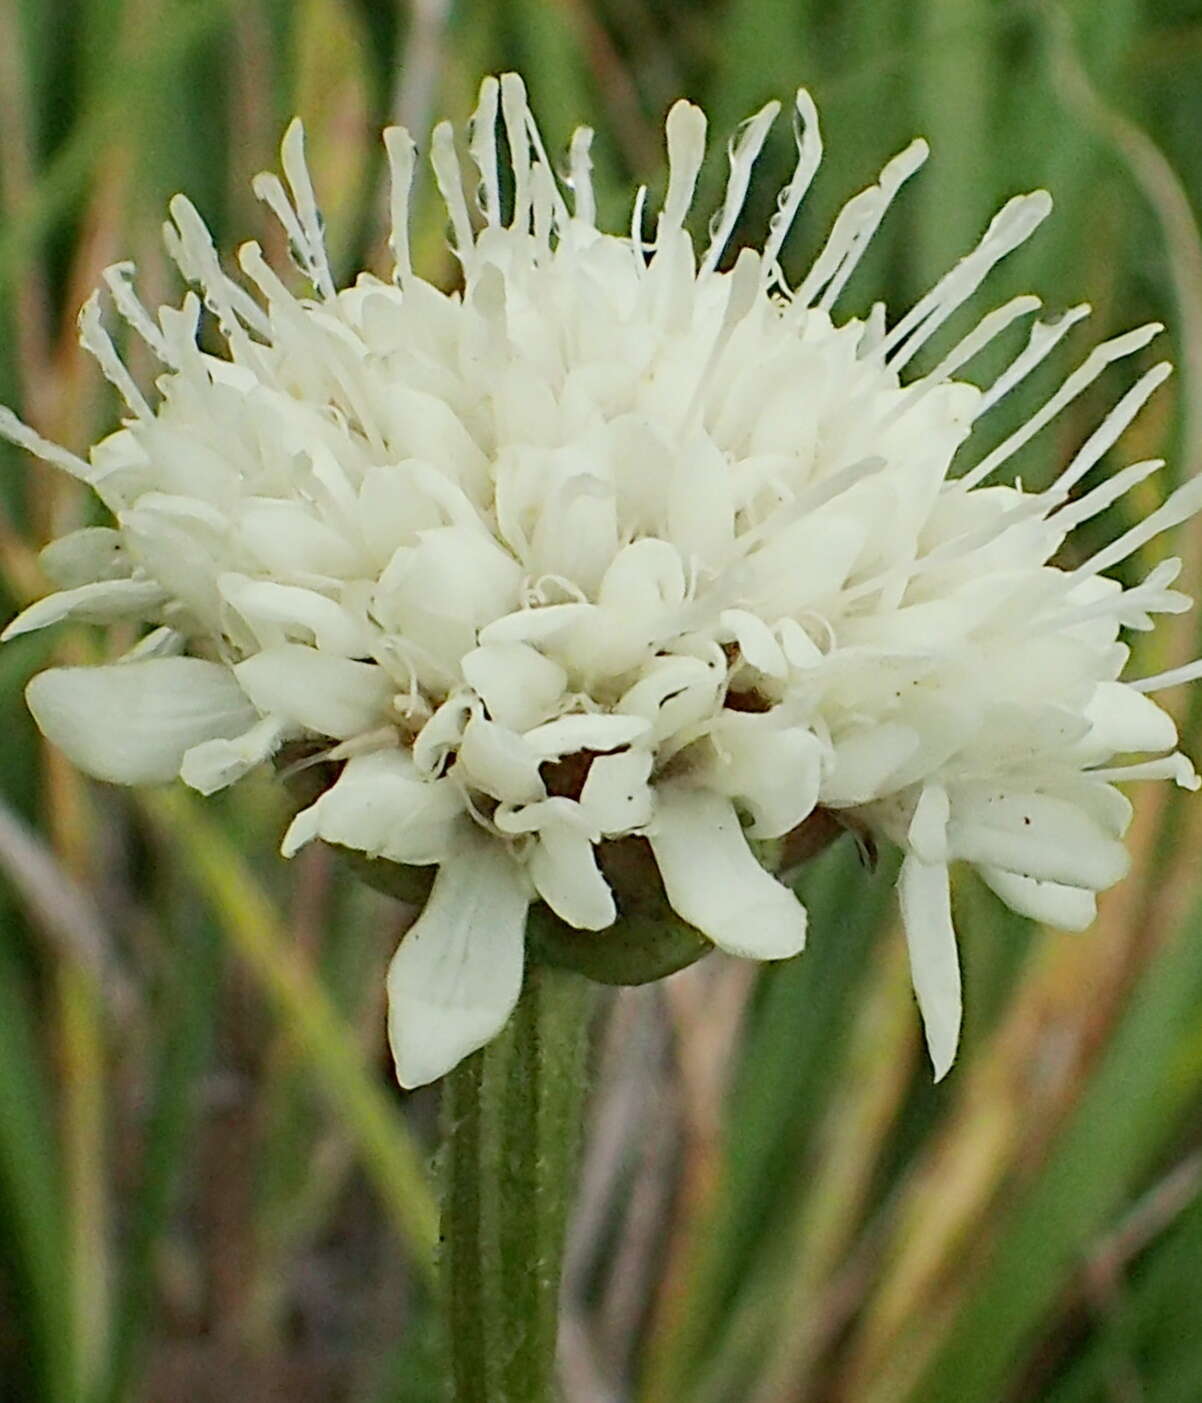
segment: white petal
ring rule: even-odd
[[[346,658],[370,657],[376,638],[374,630],[337,602],[313,590],[256,579],[234,573],[219,575],[218,583],[222,596],[252,624],[264,623],[286,629],[292,634],[311,635],[317,647],[323,652]]]
[[[580,807],[591,825],[604,834],[612,836],[626,834],[645,827],[651,820],[654,810],[654,794],[648,782],[654,758],[649,750],[627,750],[616,754],[595,756],[591,762],[580,797]]]
[[[822,801],[829,806],[844,806],[865,803],[886,794],[889,779],[919,747],[919,736],[913,728],[894,722],[887,722],[847,737],[835,745],[833,766],[822,784]]]
[[[112,527],[84,527],[49,543],[38,555],[39,564],[46,576],[62,589],[71,589],[99,580],[120,578],[129,574],[130,564],[125,554],[121,533]]]
[[[491,719],[518,731],[524,731],[548,719],[567,688],[567,674],[559,664],[545,657],[534,648],[522,643],[502,643],[476,648],[464,656],[461,666],[464,678],[483,700]]]
[[[782,679],[787,673],[788,667],[785,652],[765,623],[756,615],[744,610],[728,609],[721,613],[720,622],[737,644],[744,660],[752,667],[768,676]]]
[[[526,731],[524,739],[542,759],[554,759],[583,750],[606,752],[628,744],[647,732],[650,724],[640,717],[605,714],[573,714]]]
[[[908,948],[912,981],[924,1023],[928,1048],[937,1082],[948,1072],[956,1055],[961,1019],[961,983],[955,934],[952,924],[947,866],[925,863],[912,854],[904,859],[899,880],[899,895]]]
[[[413,758],[418,771],[427,776],[433,776],[439,772],[449,751],[455,749],[461,741],[473,708],[472,697],[461,694],[453,694],[438,706],[416,737],[413,746]]]
[[[671,784],[660,786],[655,826],[648,835],[670,904],[683,919],[730,953],[758,959],[783,959],[796,954],[805,946],[806,912],[796,897],[761,866],[749,848],[732,802],[709,791]]]
[[[981,791],[970,798],[957,793],[948,827],[948,847],[950,855],[1037,879],[1097,890],[1111,886],[1125,875],[1130,863],[1126,850],[1075,804],[1050,795]]]
[[[545,797],[545,788],[539,772],[540,758],[520,735],[506,727],[479,717],[468,720],[459,749],[455,772],[458,779],[461,766],[465,772],[464,780],[502,801],[517,804],[535,802]]]
[[[1172,750],[1178,741],[1173,720],[1148,696],[1122,683],[1105,682],[1099,684],[1085,712],[1086,718],[1091,724],[1091,730],[1073,750],[1088,763],[1104,761],[1116,754],[1130,752],[1156,752]]]
[[[340,657],[330,656],[299,644],[286,644],[262,651],[233,668],[241,686],[260,711],[320,735],[345,739],[377,727],[385,717],[394,687],[384,670],[376,666]]]
[[[166,601],[168,595],[156,582],[144,580],[116,579],[91,583],[49,595],[26,608],[0,633],[0,643],[71,618],[89,622],[107,622],[114,619],[145,617]]]
[[[579,803],[563,796],[554,796],[534,803],[517,806],[499,804],[493,816],[493,822],[500,831],[511,836],[535,833],[550,825],[567,824],[594,841],[600,838],[600,831],[593,826],[587,814]]]
[[[41,732],[80,768],[101,779],[128,784],[166,783],[178,775],[184,753],[204,740],[238,735],[255,722],[256,715],[230,670],[218,664],[183,656],[93,667],[55,668],[38,674],[30,681],[25,697]]]
[[[711,734],[714,755],[698,776],[726,796],[737,799],[754,821],[747,831],[749,838],[777,838],[797,827],[811,813],[817,801],[825,749],[816,736],[802,727],[784,726],[771,714],[726,712]]]
[[[573,825],[560,821],[542,825],[529,859],[529,871],[536,888],[548,906],[568,924],[579,929],[602,930],[616,922],[617,912],[612,893],[597,865],[594,847],[588,836]]]
[[[913,815],[907,835],[908,846],[918,859],[927,864],[947,864],[947,827],[951,810],[946,789],[940,785],[931,783],[924,786]]]
[[[716,707],[718,695],[723,679],[723,670],[715,663],[691,656],[663,656],[655,659],[644,668],[642,676],[619,700],[617,707],[620,714],[645,717],[651,728],[650,735],[653,742],[658,742],[712,714]]]
[[[186,752],[181,762],[180,776],[186,784],[203,794],[208,795],[228,786],[271,757],[280,746],[286,730],[274,717],[266,717],[241,735],[232,739],[216,739],[205,741]]]
[[[1092,891],[1056,883],[1039,881],[994,867],[979,864],[977,869],[985,883],[1013,910],[1036,921],[1064,930],[1085,930],[1096,918],[1096,898]]]
[[[364,567],[360,552],[332,525],[316,516],[311,508],[299,502],[268,498],[247,501],[238,516],[238,532],[245,547],[267,571],[277,575],[303,573],[342,577],[363,573]]]
[[[363,852],[369,856],[412,865],[426,865],[446,860],[468,833],[461,793],[449,780],[423,780],[406,752],[385,750],[351,758],[332,787],[292,821],[281,848],[286,857],[314,838]]]
[[[399,1083],[409,1089],[437,1079],[494,1037],[504,1025],[518,1000],[522,979],[525,922],[529,896],[525,878],[499,842],[470,834],[440,869],[422,915],[405,936],[391,962],[388,974],[388,1031]]]

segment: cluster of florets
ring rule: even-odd
[[[674,912],[721,948],[764,960],[795,955],[806,937],[803,906],[757,859],[754,844],[795,834],[819,809],[903,847],[900,893],[915,983],[937,1074],[951,1064],[961,1011],[947,863],[966,858],[1012,908],[1062,927],[1089,924],[1096,892],[1123,876],[1128,805],[1115,780],[1157,775],[1197,784],[1148,682],[1124,683],[1121,631],[1186,606],[1169,561],[1126,589],[1103,573],[1199,506],[1201,482],[1188,483],[1138,527],[1070,570],[1050,564],[1069,533],[1159,466],[1144,462],[1074,494],[1167,371],[1151,368],[1044,492],[990,484],[1007,460],[1116,359],[1144,348],[1155,326],[1101,345],[1023,427],[974,463],[973,427],[1050,352],[1085,309],[1039,324],[1003,373],[983,388],[955,377],[1038,301],[1022,296],[989,313],[926,374],[904,378],[913,357],[1050,209],[1043,192],[1012,199],[966,258],[900,319],[836,320],[833,309],[893,197],[927,154],[917,141],[845,208],[800,287],[786,286],[779,254],[821,157],[816,114],[804,91],[796,99],[797,162],[762,247],[729,257],[727,246],[777,104],[751,118],[730,148],[727,193],[700,254],[685,227],[705,149],[705,116],[683,101],[667,117],[669,188],[648,239],[642,191],[628,236],[596,229],[586,129],[576,133],[561,189],[516,77],[485,81],[469,135],[478,199],[469,204],[450,126],[435,129],[430,158],[450,219],[464,286],[446,295],[411,269],[406,212],[416,150],[404,130],[385,133],[392,178],[394,278],[335,287],[295,123],[283,142],[284,184],[267,174],[255,186],[280,220],[311,295],[297,296],[250,243],[237,253],[243,279],[228,277],[193,206],[176,197],[168,245],[226,341],[222,357],[199,350],[200,298],[148,315],[121,265],[106,276],[117,309],[166,366],[150,404],[118,358],[93,299],[82,314],[84,341],[130,406],[126,425],[79,460],[8,418],[0,430],[94,486],[115,521],[56,541],[43,558],[62,589],[19,616],[8,635],[68,618],[145,620],[150,630],[129,656],[102,668],[56,668],[33,678],[28,699],[43,732],[92,774],[123,783],[183,780],[208,794],[296,742],[338,769],[336,780],[288,828],[286,853],[315,838],[406,866],[438,865],[430,898],[392,964],[390,1031],[403,1084],[431,1080],[498,1031],[520,991],[527,906],[539,899],[569,926],[603,933],[621,914],[596,858],[607,842],[644,841]],[[1163,758],[1114,768],[1129,751]]]

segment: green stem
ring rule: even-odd
[[[576,973],[531,964],[516,1011],[499,1037],[452,1072],[444,1082],[445,1186],[442,1233],[453,1403],[552,1403],[559,1289],[566,1217],[572,1191],[586,1081],[585,1059],[591,983]]]

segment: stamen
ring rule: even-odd
[[[541,166],[548,176],[546,189],[543,193],[544,199],[549,196],[555,227],[560,230],[570,222],[566,205],[559,190],[553,164],[548,157],[541,133],[531,111],[526,107],[526,129],[529,140],[537,158],[536,167]]]
[[[903,368],[947,319],[974,293],[994,266],[1009,253],[1026,241],[1051,210],[1051,197],[1043,190],[1010,199],[994,217],[977,246],[937,283],[892,330],[886,338],[885,351],[894,353],[889,363],[896,369]]]
[[[1163,465],[1164,459],[1140,461],[1114,474],[1077,500],[1062,507],[1048,518],[1058,530],[1069,532],[1106,509]],[[1058,483],[1047,496],[1061,496]]]
[[[1127,558],[1156,536],[1182,523],[1202,508],[1202,474],[1187,482],[1175,490],[1162,505],[1072,572],[1069,578],[1070,582],[1076,582],[1104,571]]]
[[[43,437],[16,417],[7,407],[0,405],[0,436],[36,457],[65,471],[80,481],[91,484],[98,480],[99,472],[93,465],[57,444]]]
[[[1036,323],[1031,329],[1026,347],[985,391],[973,419],[979,419],[1027,377],[1051,352],[1073,326],[1089,315],[1092,309],[1088,304],[1079,304],[1047,322]]]
[[[580,127],[573,133],[569,152],[570,186],[573,192],[576,219],[590,226],[595,225],[596,211],[594,191],[591,176],[592,167],[590,151],[594,133],[590,128]]]
[[[495,77],[489,76],[482,81],[477,107],[469,120],[469,151],[480,173],[482,196],[479,201],[481,211],[489,225],[499,225],[501,212],[496,125],[499,107],[499,83]]]
[[[501,77],[501,105],[514,180],[514,207],[511,228],[528,228],[530,210],[530,164],[529,138],[526,122],[528,106],[525,84],[517,74],[508,73]]]
[[[1010,458],[1097,379],[1111,363],[1141,350],[1164,328],[1158,323],[1152,323],[1099,345],[1069,377],[1043,407],[974,468],[960,479],[965,487],[972,487],[987,479],[995,470]]]
[[[168,205],[178,233],[178,245],[169,247],[185,276],[199,284],[205,296],[205,301],[217,318],[221,330],[233,351],[251,364],[261,366],[262,362],[254,343],[244,330],[241,311],[249,304],[258,320],[263,321],[263,313],[246,292],[226,276],[220,265],[209,231],[192,203],[184,195],[175,195]]]
[[[153,412],[122,361],[102,322],[98,292],[93,291],[81,308],[78,319],[81,345],[93,356],[105,377],[118,391],[130,409],[142,420],[153,420]]]
[[[150,314],[137,296],[131,283],[137,271],[133,262],[121,262],[106,268],[102,274],[118,312],[163,363],[171,364],[167,344]]]
[[[884,216],[903,185],[925,162],[929,154],[929,147],[923,139],[917,139],[890,160],[883,169],[875,187],[878,198],[867,221],[859,227],[842,263],[833,276],[818,305],[827,311],[832,307],[866,252]]]
[[[640,263],[644,263],[648,249],[643,232],[645,209],[648,192],[646,185],[640,185],[637,191],[632,209],[630,239],[632,247],[637,253]]]
[[[817,111],[812,99],[805,89],[799,89],[795,97],[793,128],[798,157],[792,178],[778,197],[776,210],[769,222],[769,232],[763,247],[764,265],[770,277],[776,276],[779,281],[778,257],[806,194],[821,163],[823,148]]]
[[[1122,398],[1107,415],[1070,462],[1057,480],[1056,487],[1066,493],[1097,464],[1130,424],[1153,393],[1173,372],[1169,362],[1161,362],[1146,373]]]
[[[969,362],[1016,321],[1039,310],[1041,303],[1038,297],[1031,295],[1020,295],[986,315],[970,333],[964,337],[924,379],[923,384],[939,384],[950,378],[956,371]]]
[[[390,189],[390,234],[389,243],[394,262],[394,277],[402,285],[412,277],[409,230],[409,202],[416,161],[416,146],[408,131],[400,127],[390,127],[384,130],[383,136],[389,167]]]
[[[725,248],[743,206],[754,165],[765,142],[768,132],[780,109],[780,101],[773,100],[741,125],[727,149],[730,169],[724,201],[718,218],[712,228],[711,240],[699,270],[699,277],[713,272]]]
[[[668,184],[663,207],[657,222],[656,245],[661,248],[670,241],[670,237],[682,228],[695,193],[697,179],[704,157],[707,122],[703,110],[684,100],[674,103],[667,117],[665,127],[669,172]]]
[[[336,294],[324,244],[320,215],[304,154],[304,135],[302,123],[295,117],[286,130],[281,149],[282,165],[292,191],[297,215],[304,235],[304,244],[312,283],[324,299],[331,300]]]
[[[793,305],[800,310],[810,308],[819,293],[836,273],[854,244],[862,228],[867,225],[880,201],[880,192],[873,187],[860,192],[845,203],[834,220],[827,240],[803,282],[794,294]]]
[[[1202,678],[1202,657],[1190,663],[1126,683],[1134,690],[1145,694],[1163,690]]]
[[[1187,757],[1177,752],[1171,755],[1148,761],[1129,765],[1085,771],[1090,778],[1109,783],[1155,779],[1171,779],[1180,787],[1192,791],[1202,787],[1202,782]]]
[[[437,185],[451,221],[454,239],[454,250],[461,263],[466,265],[474,248],[474,237],[462,183],[462,173],[455,147],[453,129],[449,121],[438,123],[432,134],[430,159]]]

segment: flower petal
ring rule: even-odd
[[[1053,882],[1039,881],[994,867],[978,865],[977,870],[985,883],[1014,911],[1031,919],[1063,930],[1085,930],[1096,917],[1096,898],[1093,891]]]
[[[367,624],[334,600],[313,590],[228,572],[217,578],[222,597],[252,625],[267,625],[268,633],[262,641],[271,641],[283,629],[306,638],[311,634],[321,652],[347,658],[370,656],[377,636]]]
[[[806,728],[782,725],[771,713],[726,712],[712,733],[714,755],[703,771],[705,782],[726,796],[738,800],[754,821],[746,832],[750,838],[763,839],[777,838],[797,827],[809,816],[818,798],[825,746]]]
[[[421,916],[405,936],[391,962],[387,978],[389,1039],[401,1087],[414,1088],[435,1080],[493,1038],[504,1025],[518,1000],[522,979],[525,921],[530,896],[524,876],[499,842],[472,833],[442,865]]]
[[[26,691],[28,705],[42,733],[80,768],[101,779],[124,784],[162,784],[177,777],[185,752],[206,740],[237,736],[254,723],[257,716],[230,670],[216,663],[185,657],[169,657],[103,666],[54,668],[34,676]]]
[[[603,752],[612,751],[637,739],[649,729],[649,722],[642,717],[611,714],[590,714],[568,715],[525,732],[524,739],[541,759],[554,759],[583,750]]]
[[[501,643],[477,648],[465,655],[461,665],[464,678],[483,700],[491,719],[515,730],[524,731],[546,720],[567,688],[567,674],[559,664],[545,657],[534,648],[522,643]]]
[[[648,782],[654,758],[649,750],[638,749],[597,756],[592,759],[578,803],[590,825],[600,832],[611,836],[629,833],[646,826],[651,820],[654,810],[654,793]]]
[[[395,686],[380,667],[340,657],[333,657],[303,645],[290,643],[263,651],[234,666],[239,683],[260,711],[323,736],[346,739],[378,726],[386,717],[388,703]]]
[[[1124,847],[1109,836],[1092,817],[1075,804],[1055,796],[1038,793],[1012,793],[984,789],[955,795],[948,830],[948,854],[1043,881],[1102,891],[1124,877],[1131,861]]]
[[[1149,697],[1122,683],[1104,682],[1099,684],[1085,712],[1085,717],[1091,724],[1091,731],[1074,747],[1074,753],[1081,756],[1086,764],[1104,761],[1116,754],[1130,752],[1156,752],[1172,750],[1177,744],[1176,728],[1170,716]]]
[[[829,806],[847,806],[869,802],[885,793],[888,780],[910,757],[919,746],[919,736],[913,728],[896,722],[885,722],[874,727],[856,732],[836,744],[831,768],[822,785],[822,802]]]
[[[805,944],[806,911],[796,897],[761,866],[749,847],[731,801],[711,791],[672,784],[659,786],[656,822],[648,835],[670,904],[680,917],[730,953],[758,959],[783,959],[797,954]]]
[[[462,767],[464,780],[502,801],[514,804],[535,802],[545,797],[545,788],[539,772],[540,758],[520,735],[506,727],[477,716],[468,721],[459,747],[456,768],[457,778]]]
[[[927,1043],[936,1081],[943,1079],[955,1059],[961,1020],[961,982],[955,933],[952,925],[947,867],[943,864],[925,863],[911,853],[903,861],[898,888],[908,948],[912,981],[924,1023]]]
[[[424,865],[445,861],[463,836],[464,806],[460,789],[448,780],[427,781],[420,776],[409,755],[399,750],[382,750],[350,759],[336,782],[315,803],[295,817],[283,839],[282,852],[290,857],[305,843],[319,837],[330,843],[403,864]]]
[[[616,906],[609,885],[598,869],[594,847],[587,834],[574,825],[561,820],[546,823],[540,829],[529,859],[530,875],[541,897],[554,912],[570,925],[579,929],[602,930],[612,925],[617,918]]]
[[[168,596],[156,582],[144,580],[115,579],[90,583],[52,594],[37,601],[21,612],[0,634],[0,643],[68,619],[105,623],[118,618],[144,618],[165,602]]]
[[[38,562],[45,575],[62,589],[73,589],[96,581],[128,577],[130,563],[125,553],[120,531],[110,527],[84,527],[49,543],[39,554]]]
[[[274,717],[266,717],[241,735],[231,739],[219,738],[205,741],[187,751],[182,760],[180,775],[184,782],[202,794],[209,795],[235,782],[274,754],[283,740],[286,728]]]

